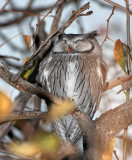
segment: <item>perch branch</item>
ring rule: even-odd
[[[9,72],[7,68],[4,67],[4,65],[0,64],[0,78],[1,78],[6,82],[18,90],[24,92],[28,92],[32,94],[34,94],[41,98],[49,101],[50,102],[56,102],[58,99],[54,96],[48,92],[41,88],[26,81],[19,77],[18,81],[16,82],[15,82],[11,80],[13,76],[14,77],[15,77],[17,76],[13,73]]]

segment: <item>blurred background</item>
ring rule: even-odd
[[[29,35],[32,37],[31,44],[33,43],[33,34],[35,31],[38,20],[43,18],[45,14],[49,11],[56,1],[56,0],[49,1],[35,0],[10,0],[6,7],[4,12],[0,12],[0,56],[11,56],[15,57],[19,59],[19,61],[14,59],[8,58],[0,58],[0,62],[4,63],[10,70],[12,72],[16,73],[21,68],[22,64],[25,59],[33,54],[33,49],[31,48],[29,52],[27,49],[25,43],[23,39],[23,35]],[[104,39],[106,34],[107,20],[112,12],[113,6],[102,0],[89,0],[91,6],[89,10],[93,11],[93,15],[78,18],[66,29],[65,33],[86,33],[90,32],[97,29],[99,34],[98,39],[100,46]],[[104,58],[108,65],[108,72],[107,81],[109,81],[125,74],[122,71],[117,63],[114,59],[114,42],[119,38],[123,43],[127,44],[126,23],[126,13],[116,7],[114,14],[111,18],[109,22],[109,28],[108,37],[114,41],[112,41],[107,39],[102,47],[103,53]],[[121,85],[104,93],[101,101],[100,106],[94,117],[94,119],[103,113],[125,102],[125,94],[122,92],[119,94],[116,93],[121,89]],[[88,0],[72,0],[64,7],[59,25],[59,26],[63,25],[66,20],[70,17],[73,10],[77,10],[79,7],[88,2]],[[18,95],[19,91],[18,91],[0,79],[0,90],[10,97],[14,101],[15,97]],[[115,147],[116,152],[119,158],[122,159],[122,155],[123,141],[122,139],[123,131],[117,135]],[[51,13],[44,19],[45,23],[45,27],[44,29],[47,34],[49,34],[56,10],[56,6]],[[132,156],[132,130],[130,125],[128,132],[128,151],[127,160],[130,160]],[[115,0],[114,2],[119,4],[125,8],[125,0]],[[8,0],[0,0],[0,9],[3,7]],[[37,15],[24,14],[23,11],[26,11],[36,13]],[[32,103],[31,101],[28,106],[31,107]],[[116,160],[115,156],[113,154],[113,160]],[[132,5],[132,0],[128,2]],[[130,10],[132,10],[132,6],[130,6]],[[131,21],[132,23],[132,16]]]

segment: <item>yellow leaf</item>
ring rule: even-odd
[[[40,148],[37,146],[38,145],[31,142],[29,143],[23,142],[25,143],[15,142],[17,143],[13,143],[9,145],[8,150],[11,152],[16,154],[17,155],[29,156],[33,156],[37,155],[40,151]]]
[[[69,99],[63,99],[59,101],[58,102],[53,104],[50,109],[48,115],[49,113],[49,117],[53,120],[57,118],[59,118],[63,116],[68,113],[72,113],[73,112],[75,108],[75,104],[73,100]]]
[[[59,150],[60,146],[61,145],[60,140],[55,134],[51,133],[41,133],[36,136],[34,136],[32,140],[28,142],[21,142],[23,143],[17,142],[13,143],[13,144],[11,143],[8,148],[9,151],[18,155],[30,156],[34,156],[40,154],[40,153],[44,155],[48,154],[52,155],[57,154],[58,150]]]
[[[2,92],[0,90],[0,114],[8,114],[12,111],[13,107],[13,104],[10,98]]]
[[[31,40],[31,36],[29,35],[23,35],[24,41],[28,50],[30,50]]]
[[[105,151],[102,156],[103,160],[112,160],[113,149],[115,145],[115,138],[113,138],[110,142],[105,150]]]
[[[52,133],[46,133],[42,134],[39,138],[40,139],[36,139],[38,143],[38,144],[45,154],[46,153],[50,153],[48,152],[52,153],[50,152],[54,153],[58,153],[57,152],[59,148],[61,143],[60,144],[60,140],[57,135],[56,135]]]
[[[34,70],[36,66],[37,62],[37,60],[34,60],[33,62],[33,66],[23,72],[23,73],[19,76],[25,80],[27,80],[31,74]],[[24,60],[23,65],[31,58],[29,57],[28,57]]]
[[[124,52],[125,44],[123,44],[120,40],[119,38],[118,40],[116,40],[114,48],[114,57],[117,62],[125,73],[127,74],[125,66],[125,53]]]

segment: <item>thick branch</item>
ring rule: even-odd
[[[29,93],[37,95],[37,96],[50,102],[56,102],[58,99],[54,96],[48,92],[43,89],[28,82],[19,77],[18,81],[16,82],[12,81],[12,77],[16,78],[16,75],[13,73],[9,72],[7,68],[5,68],[1,63],[0,66],[0,78],[1,78],[9,84],[15,88],[20,91],[29,92]]]
[[[96,159],[100,160],[103,153],[106,147],[112,138],[122,130],[132,124],[132,100],[130,100],[130,101],[123,104],[114,109],[108,111],[103,114],[93,122],[86,116],[81,113],[79,113],[79,114],[75,112],[73,115],[76,119],[84,132],[84,134],[88,142],[90,143],[92,139],[92,152],[89,147],[87,147],[86,153],[87,157],[93,153],[92,157],[92,160],[96,160]],[[90,138],[94,136],[94,139],[92,138],[93,139]],[[94,154],[93,151],[94,151],[95,151]],[[94,129],[93,128],[94,125]],[[92,131],[94,130],[94,132]],[[94,146],[94,150],[93,148]]]
[[[39,119],[43,119],[44,121],[48,120],[48,117],[47,112],[33,111],[25,111],[19,110],[21,111],[15,111],[9,114],[3,114],[1,115],[0,113],[0,124],[1,122],[12,121],[19,120],[30,119],[34,119],[32,120]]]
[[[132,100],[130,100],[130,101],[123,104],[119,106],[114,109],[108,111],[103,114],[97,119],[95,121],[96,131],[98,138],[99,143],[98,143],[101,148],[100,149],[103,154],[104,150],[108,144],[111,138],[112,138],[118,133],[125,128],[132,124]]]

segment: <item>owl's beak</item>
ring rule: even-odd
[[[73,51],[73,48],[70,46],[68,46],[68,48],[67,52],[69,53]]]

